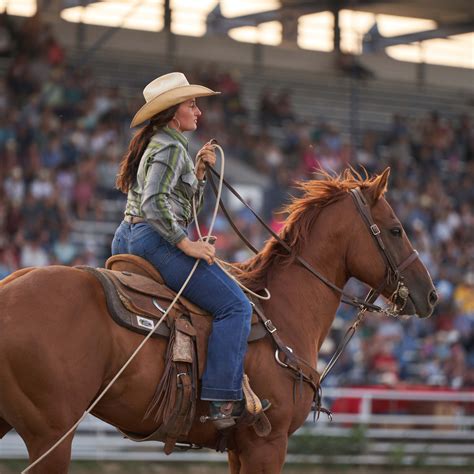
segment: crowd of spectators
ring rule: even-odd
[[[239,75],[208,66],[189,70],[183,68],[191,82],[202,83],[223,92],[222,96],[207,99],[198,131],[190,137],[191,150],[195,150],[211,137],[216,137],[231,159],[247,165],[267,180],[262,201],[254,203],[277,231],[282,225],[275,211],[288,200],[294,180],[312,178],[318,169],[339,172],[347,166],[363,165],[370,174],[380,172],[387,166],[391,167],[389,199],[434,279],[440,295],[440,302],[433,317],[428,320],[411,319],[404,321],[369,318],[354,339],[328,382],[336,384],[405,383],[449,386],[455,388],[474,386],[474,185],[474,125],[470,117],[445,118],[441,113],[413,117],[395,116],[391,127],[385,133],[365,131],[356,145],[350,143],[335,123],[304,121],[293,107],[289,90],[262,89],[257,117],[246,109]],[[124,199],[113,187],[119,162],[130,139],[129,121],[142,102],[139,92],[134,99],[125,98],[117,86],[101,86],[90,70],[76,68],[66,61],[66,54],[51,30],[38,15],[17,26],[3,14],[0,25],[0,55],[7,59],[7,73],[0,81],[0,279],[21,267],[55,264],[102,264],[105,253],[99,245],[86,245],[74,239],[73,227],[83,220],[120,220],[120,215],[109,216],[104,203]],[[215,226],[218,254],[231,261],[242,260],[249,255],[221,215]],[[331,334],[322,349],[322,361],[327,360],[353,314],[352,310],[341,305]],[[237,224],[257,247],[268,237],[246,210],[236,210]],[[212,199],[207,199],[202,218],[204,225],[212,207]],[[352,291],[363,291],[359,283],[350,281]]]

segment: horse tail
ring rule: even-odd
[[[14,280],[28,273],[37,268],[38,267],[27,267],[18,270],[4,278],[4,279],[0,280],[0,288],[1,288],[9,283]]]

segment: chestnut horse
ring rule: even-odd
[[[31,463],[40,456],[74,424],[121,367],[143,338],[119,326],[109,316],[101,285],[92,275],[79,269],[57,266],[19,271],[0,283],[0,438],[13,427],[26,443]],[[265,312],[278,329],[281,338],[298,355],[315,366],[319,349],[330,328],[341,297],[293,260],[295,255],[300,255],[329,280],[342,288],[351,276],[377,288],[386,274],[385,263],[350,195],[350,189],[360,187],[379,228],[387,250],[395,262],[400,263],[414,251],[400,223],[384,197],[389,169],[370,180],[348,172],[338,177],[309,181],[301,185],[303,193],[288,206],[289,216],[281,235],[292,248],[292,254],[286,254],[274,239],[269,240],[258,255],[240,266],[246,272],[244,280],[255,288],[265,285],[274,296],[263,304]],[[267,414],[272,426],[271,435],[259,439],[251,428],[239,425],[233,436],[233,448],[229,453],[230,472],[234,474],[280,473],[285,460],[288,437],[304,423],[311,409],[313,392],[309,385],[303,387],[302,396],[293,400],[293,376],[275,362],[273,342],[268,337],[249,345],[244,367],[256,394],[273,402]],[[164,366],[163,355],[166,350],[166,340],[157,338],[149,341],[92,412],[95,416],[123,430],[146,435],[156,429],[154,420],[142,418],[153,396]],[[410,294],[403,313],[427,317],[431,315],[436,295],[430,276],[420,260],[416,259],[402,273]],[[66,473],[70,462],[72,435],[28,472],[45,473]],[[207,403],[199,402],[195,421],[187,441],[212,448],[216,442],[216,431],[211,423],[201,424],[197,419],[209,409]],[[395,290],[389,287],[384,293],[388,296]]]

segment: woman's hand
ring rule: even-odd
[[[197,154],[196,159],[197,166],[196,169],[196,174],[197,178],[201,180],[204,179],[205,174],[206,170],[206,165],[214,166],[216,162],[215,148],[211,140],[202,147]]]
[[[214,263],[215,257],[215,247],[207,242],[201,241],[192,241],[186,237],[175,245],[187,255],[196,258],[200,258],[205,260],[210,265]]]

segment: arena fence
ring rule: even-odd
[[[335,411],[332,423],[323,416],[315,423],[309,418],[303,427],[290,439],[287,462],[305,464],[395,465],[426,466],[474,466],[474,415],[474,392],[423,389],[389,390],[381,388],[325,388],[323,401]],[[137,443],[125,439],[110,425],[90,416],[79,427],[73,442],[72,457],[76,460],[101,460],[189,462],[226,462],[226,455],[203,449],[184,452],[178,449],[169,457],[164,454],[160,443],[153,442]],[[9,433],[0,442],[0,459],[21,459],[28,457],[23,441],[14,433]]]

